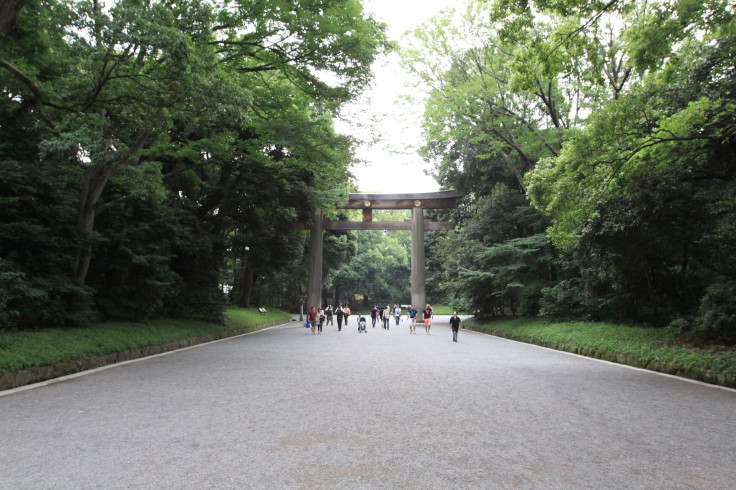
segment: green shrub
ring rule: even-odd
[[[709,286],[701,300],[697,316],[694,321],[694,331],[706,341],[719,341],[731,345],[736,343],[736,284],[729,282]]]
[[[586,318],[591,308],[580,282],[577,278],[572,280],[565,280],[558,283],[551,287],[543,288],[541,292],[539,315],[543,317],[566,318]]]
[[[55,167],[36,164],[23,165],[11,160],[0,160],[0,328],[38,329],[44,327],[86,323],[93,319],[91,298],[93,292],[91,288],[76,284],[71,277],[70,268],[80,243],[74,228],[77,198]]]

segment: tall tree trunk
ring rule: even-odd
[[[253,281],[254,275],[253,268],[246,266],[245,278],[244,285],[244,297],[243,295],[244,303],[242,307],[249,308],[251,304],[251,296],[253,288]]]
[[[86,241],[93,230],[96,210],[96,204],[110,177],[114,168],[112,163],[89,167],[85,173],[80,198],[76,228],[82,240]],[[78,250],[73,266],[72,275],[74,281],[80,285],[84,285],[90,264],[92,248],[90,243],[83,243]]]
[[[97,211],[97,203],[108,182],[115,168],[121,164],[135,164],[138,159],[138,153],[145,143],[147,136],[146,132],[142,131],[138,133],[134,143],[120,159],[88,167],[84,175],[80,197],[76,229],[83,241],[87,241],[94,228],[94,222]],[[84,285],[89,268],[92,250],[91,243],[82,243],[78,251],[72,269],[72,278],[78,285]]]
[[[4,38],[6,34],[14,28],[16,23],[17,17],[24,6],[27,0],[0,0],[0,41]]]
[[[246,264],[238,269],[235,274],[233,292],[233,302],[239,307],[247,308],[250,307],[253,284],[254,273],[251,267],[248,266],[246,261]]]

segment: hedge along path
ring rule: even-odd
[[[488,324],[475,324],[471,321],[463,324],[466,329],[499,337],[579,355],[670,375],[730,388],[736,388],[736,375],[699,367],[677,362],[646,358],[627,353],[619,353],[607,351],[599,348],[574,345],[559,341],[546,340],[522,334],[518,334],[495,328]]]
[[[228,328],[211,334],[186,338],[158,345],[143,346],[96,356],[89,356],[62,362],[2,373],[0,377],[0,391],[16,388],[110,365],[174,351],[192,346],[236,336],[244,335],[290,322],[280,319],[240,328]]]

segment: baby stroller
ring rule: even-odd
[[[358,333],[365,333],[367,332],[366,327],[366,321],[365,317],[359,316],[358,327]]]

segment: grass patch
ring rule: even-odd
[[[270,311],[265,315],[260,314],[257,309],[243,309],[231,308],[226,311],[231,324],[226,327],[222,325],[191,319],[165,319],[145,323],[123,322],[96,323],[84,327],[44,329],[36,332],[23,331],[11,332],[0,332],[0,374],[109,354],[139,348],[165,344],[185,339],[217,334],[227,330],[239,333],[245,333],[257,330],[278,321],[288,322],[292,316],[287,313],[276,311]]]
[[[262,314],[255,308],[229,308],[226,312],[230,323],[229,328],[244,332],[260,330],[264,324],[270,324],[276,321],[282,321],[285,323],[291,321],[291,314],[282,311],[274,310],[267,310],[266,315]]]
[[[733,348],[715,347],[704,349],[679,345],[673,333],[669,329],[639,327],[605,323],[575,321],[571,322],[559,322],[536,318],[514,318],[516,319],[488,320],[473,319],[464,322],[466,328],[487,333],[507,334],[515,339],[543,345],[555,344],[599,351],[615,355],[619,354],[636,358],[648,363],[672,363],[727,374],[736,375],[736,352]]]
[[[431,305],[435,315],[453,315],[454,309],[452,306],[440,305]],[[469,313],[461,311],[458,311],[458,315],[466,315]],[[421,311],[423,308],[423,306],[417,308]]]

